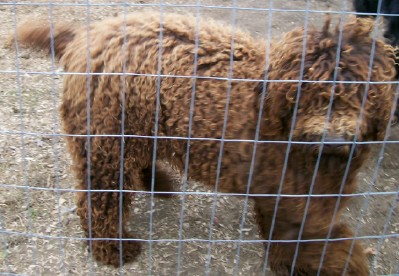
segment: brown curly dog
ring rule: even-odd
[[[374,26],[370,20],[352,18],[344,25],[338,65],[336,59],[340,29],[330,30],[330,19],[321,29],[311,29],[305,34],[301,27],[284,35],[280,41],[272,44],[267,71],[266,42],[254,39],[243,31],[234,32],[234,49],[231,57],[232,28],[210,21],[200,21],[198,28],[198,49],[196,49],[196,18],[166,13],[162,19],[162,41],[160,41],[160,15],[152,13],[136,13],[128,16],[124,27],[123,18],[115,18],[90,25],[88,40],[86,28],[65,24],[55,25],[52,40],[49,25],[27,23],[18,28],[18,40],[25,45],[48,49],[51,41],[65,71],[78,74],[67,74],[64,78],[64,89],[60,111],[65,133],[76,135],[67,137],[67,144],[72,157],[79,189],[113,190],[109,192],[90,192],[92,210],[88,210],[88,192],[79,192],[77,203],[81,224],[88,235],[88,220],[91,213],[91,230],[93,241],[93,255],[101,262],[118,266],[120,258],[119,237],[130,238],[125,228],[131,198],[136,193],[124,193],[122,230],[119,226],[120,182],[124,189],[139,191],[150,187],[154,140],[151,135],[168,136],[157,140],[157,160],[166,160],[182,172],[185,166],[187,139],[174,139],[169,137],[188,137],[193,86],[195,84],[195,97],[190,135],[194,138],[225,138],[218,186],[222,192],[246,193],[253,150],[256,136],[259,112],[262,111],[258,141],[257,146],[250,191],[255,202],[257,218],[263,239],[272,240],[268,262],[272,270],[279,275],[313,275],[320,269],[321,275],[341,275],[347,265],[348,275],[369,275],[367,259],[360,244],[356,240],[350,256],[352,231],[340,220],[340,214],[349,197],[340,198],[338,215],[332,220],[338,196],[294,197],[253,196],[257,194],[278,194],[281,181],[281,193],[292,195],[352,193],[356,187],[356,176],[369,151],[369,144],[343,143],[353,141],[357,132],[357,141],[383,140],[395,94],[391,84],[370,84],[361,117],[362,104],[368,79],[369,62],[373,41],[369,34]],[[192,139],[189,149],[188,177],[215,186],[221,139]],[[371,72],[371,82],[391,81],[395,75],[393,48],[378,39],[375,45],[375,55]],[[132,261],[140,253],[140,242],[123,240],[123,261]],[[171,190],[164,182],[166,175],[156,174],[155,189]],[[281,240],[297,240],[302,239],[294,268],[293,263],[297,242],[281,242]],[[331,225],[332,229],[325,255],[321,264],[324,243]],[[330,117],[327,124],[327,116],[332,91],[334,91]],[[348,161],[351,168],[340,191]],[[303,82],[299,82],[302,58],[304,59]],[[226,103],[228,108],[226,129],[223,135]],[[277,209],[274,228],[270,234],[277,199]],[[157,108],[159,112],[157,133],[155,127]],[[308,199],[307,219],[302,223]],[[123,175],[120,170],[123,144]],[[292,146],[288,144],[292,123]],[[90,106],[90,122],[88,130],[88,102]],[[319,153],[320,162],[313,180]],[[321,145],[324,129],[326,145]],[[332,83],[337,66],[336,85]],[[293,117],[296,103],[298,108],[294,122]],[[305,37],[307,50],[302,54]],[[161,48],[161,64],[157,64]],[[344,81],[364,81],[360,83],[348,83]],[[269,81],[263,82],[266,73]],[[350,156],[352,145],[356,148]],[[298,237],[302,225],[303,234]],[[83,137],[89,133],[94,137]]]

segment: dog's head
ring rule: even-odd
[[[379,40],[373,42],[372,36],[374,24],[371,20],[351,18],[349,22],[345,23],[341,32],[339,26],[330,32],[330,18],[328,18],[322,30],[309,29],[306,33],[303,29],[296,29],[286,34],[283,39],[272,46],[267,77],[269,81],[266,86],[266,98],[264,106],[264,123],[262,127],[262,133],[266,136],[273,136],[283,140],[287,140],[293,122],[293,141],[320,142],[324,133],[326,142],[337,143],[352,142],[357,132],[357,141],[383,140],[385,134],[394,101],[395,86],[388,83],[366,83],[392,81],[395,76],[395,61],[394,48]],[[348,153],[349,144],[332,147],[334,152]],[[372,60],[372,67],[369,71],[370,60]],[[323,151],[329,151],[327,146]],[[306,47],[303,53],[304,42]],[[259,90],[263,89],[260,84]]]

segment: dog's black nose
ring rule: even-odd
[[[324,140],[326,143],[337,144],[347,143],[348,142],[343,136],[339,136],[327,135]]]
[[[323,153],[327,154],[342,155],[347,155],[349,154],[351,149],[351,145],[348,140],[341,136],[339,136],[327,135],[324,140],[324,142]]]

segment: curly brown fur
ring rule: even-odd
[[[126,72],[152,75],[90,75],[90,135],[121,134],[123,81],[126,89],[124,106],[125,112],[124,135],[154,136],[157,84],[160,22],[158,14],[140,13],[129,15],[126,22]],[[325,124],[332,88],[332,83],[298,82],[272,82],[267,83],[266,97],[261,125],[260,140],[287,140],[292,122],[295,102],[299,101],[293,136],[296,141],[320,142],[325,128],[327,141],[353,141],[366,87],[364,83],[337,83],[329,123]],[[328,20],[322,30],[309,29],[306,35],[307,48],[304,57],[302,53],[304,30],[299,28],[288,33],[272,46],[267,73],[269,80],[297,80],[300,76],[301,60],[304,58],[304,81],[332,81],[335,67],[339,67],[337,81],[367,81],[369,58],[373,42],[369,35],[372,26],[371,21],[352,18],[344,27],[339,64],[335,64],[339,30],[330,30]],[[149,171],[152,167],[153,139],[129,137],[98,137],[88,139],[83,137],[67,137],[68,148],[72,156],[79,189],[87,189],[87,150],[90,150],[90,189],[117,190],[122,180],[124,189],[139,190],[148,187]],[[191,137],[202,138],[221,138],[230,76],[231,28],[211,21],[199,21],[197,75],[201,77],[218,77],[218,79],[197,78]],[[234,45],[232,77],[236,79],[250,79],[255,81],[232,80],[225,139],[255,139],[263,82],[259,81],[265,77],[266,45],[243,32],[237,30],[234,35]],[[161,74],[192,76],[194,72],[196,21],[192,16],[163,15],[163,33]],[[160,83],[158,136],[188,137],[193,78],[163,77]],[[90,25],[90,73],[123,73],[124,47],[123,19],[117,18]],[[258,143],[250,192],[254,194],[274,194],[278,192],[285,160],[286,143]],[[246,193],[254,143],[225,141],[219,181],[219,191]],[[347,202],[347,197],[341,199],[337,219],[332,220],[337,197],[312,197],[301,237],[305,240],[325,238],[332,222],[332,238],[350,238],[352,234],[348,227],[340,222],[339,215]],[[358,136],[359,141],[379,140],[384,137],[394,93],[390,84],[370,84]],[[64,91],[60,112],[66,134],[87,135],[87,75],[71,75],[64,76]],[[292,144],[282,188],[282,194],[308,194],[319,150],[319,145]],[[129,237],[124,228],[119,230],[119,192],[91,192],[91,229],[93,238],[110,238]],[[325,144],[313,189],[314,194],[338,194],[349,157],[349,144]],[[210,185],[215,185],[219,153],[221,142],[216,140],[191,140],[188,176]],[[303,197],[282,197],[278,206],[272,240],[297,239],[307,199]],[[87,34],[85,28],[71,30],[74,34],[65,48],[57,46],[65,71],[83,73],[87,71]],[[343,271],[351,244],[351,240],[329,241],[321,270],[321,275],[340,275]],[[324,242],[302,242],[299,247],[299,255],[294,269],[295,275],[315,275],[319,266]],[[395,74],[393,48],[377,40],[371,80],[380,82],[392,80]],[[158,139],[156,158],[166,160],[178,169],[183,171],[186,157],[187,140],[175,139]],[[296,243],[272,243],[268,265],[279,275],[290,275]],[[264,239],[268,239],[277,198],[254,196],[258,223]],[[93,241],[93,254],[99,260],[108,264],[119,265],[119,252],[118,241]],[[357,145],[343,190],[346,195],[356,189],[356,174],[368,155],[369,145]],[[368,275],[370,268],[357,240],[348,265],[348,275]],[[88,194],[82,191],[78,197],[78,211],[83,229],[88,233]],[[139,252],[139,243],[124,241],[123,246],[123,261],[131,261]],[[124,194],[123,203],[123,228],[126,222],[130,199]],[[20,42],[36,44],[42,37],[26,36],[19,37]],[[121,141],[124,141],[123,178],[120,179]],[[24,34],[30,34],[29,26],[24,26]],[[302,94],[297,98],[298,85]]]
[[[51,26],[49,22],[48,22],[34,20],[24,23],[19,26],[16,34],[19,41],[27,46],[38,49],[47,49],[51,53],[53,47],[55,57],[61,57],[63,54],[67,45],[74,39],[75,34],[75,30],[72,24],[66,25],[58,24]],[[6,47],[11,47],[15,42],[15,34],[6,42]]]

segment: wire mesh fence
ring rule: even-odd
[[[345,25],[355,13],[352,1],[340,0],[272,1],[233,0],[139,1],[76,1],[0,1],[1,35],[5,42],[12,36],[18,38],[18,25],[28,20],[33,27],[41,18],[47,24],[50,53],[28,49],[18,42],[0,49],[0,232],[1,236],[0,273],[6,275],[102,274],[167,275],[172,274],[195,275],[295,275],[313,265],[308,275],[334,274],[332,261],[343,260],[338,274],[358,275],[353,264],[360,241],[370,275],[399,275],[398,158],[399,146],[394,105],[370,107],[370,99],[381,97],[379,87],[390,87],[390,104],[398,102],[397,78],[376,78],[390,69],[381,67],[381,45],[376,41],[389,31],[389,25],[377,24],[369,29],[370,47],[364,51],[370,54],[357,63],[356,54],[344,47],[358,45],[345,39]],[[312,33],[323,28],[326,13],[332,14],[331,43],[335,45],[329,62],[334,64],[327,77],[308,77],[320,64],[309,68],[308,51],[314,44]],[[275,125],[265,125],[273,105],[268,104],[274,91],[280,91],[282,87],[293,87],[288,120],[285,135],[268,134]],[[352,109],[357,109],[350,139],[331,139],[330,128]],[[57,34],[60,22],[71,22],[74,41],[80,41],[59,60]],[[376,21],[395,17],[395,2],[384,0],[368,10],[358,9],[359,15],[372,15]],[[291,41],[278,45],[284,34],[298,27],[302,29],[298,37],[301,47],[284,49],[288,52],[276,59],[276,53]],[[312,97],[317,102],[319,91],[327,102],[321,116],[300,100],[316,90],[311,87],[320,87]],[[337,113],[340,94],[349,87],[358,91],[360,96]],[[305,123],[303,114],[312,118],[309,127],[323,126],[317,137],[297,134]],[[69,101],[71,107],[80,98],[85,98],[85,106],[59,114],[59,107]],[[131,95],[143,93],[131,87],[140,83],[152,95],[132,102]],[[355,70],[345,74],[345,52],[349,50]],[[132,32],[132,13],[144,17],[136,32]],[[173,182],[174,190],[158,191],[159,180]],[[119,36],[108,36],[110,29],[95,30],[94,24],[119,29]],[[184,114],[184,125],[168,124],[167,119]],[[388,110],[383,120],[367,124],[382,109]],[[135,171],[135,164],[146,162],[148,173]],[[359,154],[363,146],[371,148],[370,159]],[[277,62],[296,52],[297,57],[282,65]],[[118,27],[114,21],[96,24],[109,17],[121,18]],[[305,250],[317,244],[317,253],[309,257]],[[358,180],[355,190],[348,189],[355,175]],[[173,93],[184,93],[179,103]],[[335,245],[346,245],[344,254]],[[326,52],[312,54],[316,60]],[[215,48],[206,52],[206,42]],[[362,75],[357,64],[365,64]],[[271,188],[262,189],[270,183],[278,183]],[[102,124],[109,126],[111,131],[101,129]],[[249,101],[257,111],[248,110]],[[148,13],[156,12],[157,22]],[[149,127],[144,114],[151,116]],[[85,140],[78,150],[72,147]],[[138,63],[137,70],[132,70],[132,63]],[[345,156],[337,152],[346,147]],[[151,53],[151,41],[157,50]],[[74,125],[82,117],[83,125]],[[178,104],[168,110],[168,103]],[[332,182],[333,189],[323,189]],[[353,230],[347,234],[346,223]],[[299,72],[288,77],[290,70]],[[64,128],[71,121],[70,131]],[[359,155],[362,166],[358,171]],[[134,109],[134,104],[145,111]],[[148,36],[138,37],[146,31]]]

